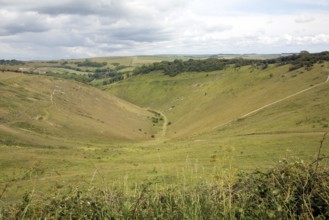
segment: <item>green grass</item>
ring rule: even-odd
[[[156,134],[160,128],[152,126],[152,113],[112,96],[92,87],[72,81],[60,80],[42,76],[35,76],[13,73],[9,78],[4,75],[1,79],[1,116],[3,123],[1,124],[0,131],[7,134],[6,137],[13,136],[9,139],[1,137],[1,142],[12,142],[26,145],[55,146],[69,146],[81,143],[95,144],[121,141],[138,141],[151,139],[151,135]]]
[[[276,135],[233,136],[210,138],[204,140],[176,141],[159,144],[150,142],[137,144],[79,145],[75,147],[26,147],[4,146],[0,147],[0,157],[2,174],[0,180],[0,189],[4,188],[6,184],[10,184],[2,199],[4,201],[14,201],[21,197],[27,191],[37,189],[40,194],[52,189],[61,189],[71,185],[84,189],[89,188],[89,184],[93,179],[93,186],[101,188],[104,184],[112,185],[121,184],[124,180],[131,188],[140,183],[149,181],[165,186],[173,184],[196,183],[200,181],[210,181],[228,171],[233,174],[239,171],[249,172],[257,168],[265,171],[272,167],[284,158],[299,158],[309,162],[315,160],[318,150],[319,142],[322,138],[322,134],[305,135],[301,134],[282,134]],[[329,154],[328,141],[326,139],[322,152],[325,156]],[[328,161],[323,161],[323,166],[328,166]]]
[[[25,219],[43,218],[98,219],[217,219],[313,219],[328,219],[329,195],[327,184],[329,180],[328,169],[321,166],[321,156],[314,163],[308,164],[300,160],[285,160],[279,163],[274,167],[265,172],[257,171],[247,174],[243,173],[235,174],[229,169],[217,175],[211,180],[201,179],[197,182],[189,177],[199,177],[195,167],[188,167],[183,174],[184,181],[180,184],[164,185],[155,181],[149,181],[129,187],[128,177],[118,184],[108,184],[104,181],[100,191],[93,183],[95,175],[86,183],[87,189],[83,189],[79,186],[63,188],[59,183],[55,189],[49,189],[46,195],[34,189],[30,192],[25,193],[20,202],[12,206],[0,206],[0,215],[4,218],[20,218]],[[43,172],[39,168],[34,173]]]
[[[64,68],[56,67],[49,67],[51,68],[46,68],[46,71],[49,72],[53,72],[63,74],[67,73],[71,74],[71,73],[79,75],[82,75],[89,74],[88,72],[78,71]]]
[[[245,213],[228,203],[230,194],[220,194],[227,197],[223,200],[212,202],[218,197],[211,197],[213,183],[221,183],[217,193],[230,189],[225,183],[239,184],[237,173],[241,171],[252,172],[257,168],[264,172],[272,169],[281,160],[288,158],[299,158],[307,163],[314,161],[317,156],[320,141],[324,133],[328,131],[328,83],[319,85],[328,78],[328,62],[323,65],[316,64],[310,72],[303,69],[289,72],[289,66],[271,66],[265,70],[254,69],[248,66],[236,71],[234,68],[206,73],[185,73],[172,77],[166,76],[159,72],[131,77],[103,88],[106,92],[71,81],[6,72],[0,74],[0,92],[1,96],[0,109],[0,205],[19,201],[26,192],[32,192],[33,202],[43,201],[51,191],[57,204],[79,198],[86,205],[89,197],[101,199],[93,189],[98,188],[112,195],[123,193],[124,197],[116,205],[125,209],[114,209],[121,218],[129,217],[134,218],[150,217],[138,202],[145,183],[152,183],[141,203],[150,207],[151,201],[168,211],[170,207],[174,210],[169,217],[197,219],[201,216],[224,216],[228,218]],[[311,87],[312,89],[269,106],[246,117],[241,116],[256,109]],[[175,199],[177,206],[160,206],[160,194]],[[153,110],[161,111],[168,119],[167,131],[162,138],[163,121]],[[37,208],[24,212],[25,206],[31,201],[26,197],[21,214],[42,216]],[[328,139],[323,142],[322,155],[329,155]],[[111,58],[110,62],[133,62],[130,58]],[[324,168],[328,167],[328,160],[324,160],[320,162]],[[257,214],[271,218],[273,212]],[[274,217],[284,217],[280,211],[274,213]],[[82,190],[82,197],[77,198],[77,193]],[[273,210],[270,206],[264,205],[264,209]],[[210,205],[208,210],[202,204]],[[199,190],[202,185],[206,191]],[[114,97],[108,93],[114,94],[120,98]],[[103,57],[100,62],[108,59]]]
[[[209,132],[214,128],[220,125],[236,119],[256,109],[300,91],[309,87],[325,81],[329,75],[327,67],[323,67],[316,65],[311,71],[307,71],[300,69],[295,71],[289,72],[289,66],[272,66],[265,70],[254,69],[249,66],[237,70],[230,68],[222,71],[218,71],[207,73],[187,73],[172,77],[166,76],[160,73],[155,73],[128,78],[127,80],[103,87],[109,92],[128,101],[140,106],[158,109],[166,115],[171,124],[168,128],[167,136],[170,138],[179,138]],[[327,111],[322,108],[316,108],[322,111],[321,116]],[[285,112],[285,109],[280,109],[281,112]]]

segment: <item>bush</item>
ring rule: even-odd
[[[328,187],[329,179],[329,174],[328,170],[317,171],[314,167],[307,165],[302,161],[282,161],[274,168],[266,172],[257,171],[247,175],[240,176],[234,187],[234,196],[235,203],[239,205],[238,217],[242,218],[246,217],[256,219],[313,219],[317,217],[321,219],[329,219],[329,191]]]

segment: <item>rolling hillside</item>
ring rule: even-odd
[[[119,141],[139,141],[151,139],[151,135],[155,135],[161,128],[152,125],[151,117],[155,114],[92,87],[72,81],[58,79],[54,79],[50,77],[25,75],[11,72],[0,72],[0,87],[1,101],[0,106],[0,142],[11,145],[19,144],[28,145],[57,146],[75,145],[80,143],[87,144],[98,144],[111,143]]]
[[[302,128],[308,131],[325,130],[328,109],[326,103],[325,94],[329,72],[329,63],[315,64],[311,70],[300,68],[289,72],[290,65],[271,65],[266,69],[255,68],[251,66],[245,66],[238,69],[231,67],[219,71],[207,72],[183,73],[174,77],[166,76],[159,72],[136,76],[128,79],[105,87],[110,93],[142,107],[148,107],[158,109],[167,116],[169,123],[167,131],[167,138],[173,138],[190,137],[214,131],[229,123],[239,120],[253,111],[275,103],[284,98],[287,104],[281,108],[276,108],[276,112],[271,114],[284,114],[289,119],[282,122],[269,118],[261,118],[265,120],[274,120],[269,128],[277,128],[281,130],[298,130]],[[289,111],[289,106],[294,105],[286,98],[297,93],[296,98],[302,99],[299,104],[297,112]],[[322,97],[314,111],[307,105],[316,97],[309,95],[318,92],[317,98]],[[305,120],[309,122],[318,118],[323,121],[323,127],[315,126],[307,126]],[[260,130],[265,128],[259,126]],[[305,93],[298,93],[305,90]]]
[[[118,82],[103,86],[103,90],[78,82],[35,73],[34,75],[10,72],[0,72],[0,168],[2,172],[0,179],[0,189],[4,189],[3,201],[15,201],[27,191],[36,189],[45,194],[56,189],[66,193],[67,186],[76,186],[81,189],[89,189],[94,186],[117,185],[127,192],[142,181],[152,182],[164,186],[168,184],[184,184],[187,179],[192,182],[222,180],[221,176],[257,169],[265,170],[271,167],[280,160],[288,158],[298,158],[311,163],[319,151],[319,142],[329,130],[329,100],[329,61],[315,63],[312,67],[301,67],[292,69],[292,64],[270,64],[265,68],[255,65],[238,66],[230,64],[223,69],[209,72],[184,72],[172,77],[160,71],[153,71],[147,74],[132,75]],[[329,155],[328,140],[323,141],[322,155]],[[329,161],[320,161],[327,165]]]

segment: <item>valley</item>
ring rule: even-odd
[[[228,62],[222,69],[207,71],[184,71],[174,76],[166,75],[160,70],[154,70],[149,73],[135,74],[134,69],[158,62],[175,62],[176,57],[142,57],[100,58],[89,60],[50,61],[46,62],[32,61],[19,66],[11,65],[0,73],[0,167],[1,171],[0,184],[0,200],[8,203],[17,201],[27,192],[34,192],[41,197],[48,192],[68,193],[77,188],[87,190],[93,188],[119,189],[128,194],[133,194],[136,187],[148,181],[161,189],[171,186],[192,185],[220,180],[234,179],[233,175],[242,172],[250,172],[256,169],[263,171],[269,169],[282,160],[297,158],[310,163],[316,159],[320,141],[329,128],[329,61],[321,60],[313,63],[311,67],[300,67],[294,70],[295,63],[270,63],[264,69],[262,60],[250,64],[248,60],[241,67]],[[329,155],[328,140],[324,139],[321,155]],[[18,68],[29,68],[33,72],[23,73]],[[322,160],[322,165],[327,166],[329,160]],[[187,57],[181,62],[191,62]],[[54,67],[61,62],[62,68]],[[46,73],[34,72],[42,69]]]

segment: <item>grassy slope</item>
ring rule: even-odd
[[[196,182],[202,180],[207,181],[227,173],[231,175],[238,170],[248,170],[258,168],[269,168],[282,158],[296,156],[311,162],[317,152],[324,131],[328,131],[327,125],[329,104],[327,100],[329,83],[315,88],[262,110],[246,118],[235,121],[223,127],[216,127],[228,121],[237,119],[247,112],[298,91],[324,81],[328,74],[328,63],[323,67],[316,65],[311,72],[303,70],[287,72],[288,67],[271,67],[267,70],[252,70],[247,67],[238,71],[231,70],[208,73],[195,73],[183,74],[172,78],[159,73],[134,77],[108,87],[110,92],[145,107],[149,107],[162,111],[172,123],[168,128],[166,137],[176,137],[182,140],[143,142],[132,144],[110,144],[98,145],[94,143],[80,145],[76,148],[44,148],[0,146],[0,166],[2,173],[0,180],[0,189],[3,189],[6,183],[11,183],[2,199],[7,201],[21,197],[23,191],[37,189],[42,192],[64,189],[69,186],[90,188],[95,185],[103,187],[123,187],[129,192],[141,181],[149,181],[159,184],[184,184],[189,181]],[[328,154],[328,139],[324,144],[323,154]],[[49,99],[51,90],[48,89],[45,96]],[[6,85],[9,79],[0,81]],[[53,83],[62,81],[48,79]],[[329,164],[325,159],[324,164]]]
[[[94,144],[133,140],[148,140],[152,134],[156,132],[157,128],[153,127],[150,118],[152,114],[145,110],[91,87],[72,81],[58,80],[47,77],[26,75],[14,73],[6,72],[0,74],[1,92],[0,124],[1,142],[9,144],[17,144],[19,143],[27,145],[31,144],[47,146],[48,145],[74,145],[78,143],[87,143]]]
[[[200,164],[207,170],[214,166],[225,168],[248,169],[269,167],[284,157],[296,156],[308,160],[313,160],[324,132],[328,131],[329,120],[328,115],[328,92],[329,82],[315,87],[314,85],[325,82],[329,74],[327,62],[324,66],[316,65],[310,72],[302,69],[288,73],[289,66],[271,67],[266,70],[253,70],[247,67],[238,71],[231,69],[220,72],[184,74],[172,78],[159,73],[151,75],[142,75],[107,87],[110,92],[137,104],[158,109],[165,113],[172,125],[168,126],[167,138],[177,137],[167,143],[158,147],[161,151],[161,162],[163,167],[169,167],[166,174],[170,175],[175,166],[183,165],[187,160]],[[240,118],[247,113],[268,104],[310,87],[311,89],[263,109],[245,118]],[[323,153],[328,153],[329,148],[325,148]]]
[[[310,71],[306,71],[302,69],[290,72],[288,72],[289,66],[271,67],[265,70],[253,69],[250,66],[237,70],[230,68],[226,70],[207,73],[187,73],[172,77],[165,76],[160,73],[155,73],[147,75],[141,75],[106,87],[109,92],[140,106],[155,108],[160,110],[166,114],[171,124],[168,128],[167,137],[184,137],[209,132],[220,125],[236,119],[249,112],[314,85],[325,81],[329,73],[328,64],[323,67],[317,65]],[[319,111],[326,112],[320,107]],[[279,111],[285,112],[285,108]]]

